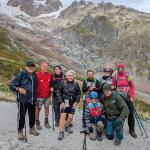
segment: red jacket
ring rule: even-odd
[[[128,94],[130,96],[128,97],[133,97],[134,99],[135,95],[135,87],[133,81],[128,81],[128,79],[126,73],[125,72],[121,74],[117,73],[119,74],[117,75],[118,81],[116,82],[116,75],[113,77],[112,82],[112,86],[116,86],[116,83],[117,83],[118,90]]]
[[[51,90],[51,86],[52,74],[50,72],[44,73],[41,71],[37,72],[36,71],[37,83],[37,98],[46,98],[50,97],[51,93],[50,88]]]

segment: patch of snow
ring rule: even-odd
[[[23,21],[23,20],[16,18],[15,17],[15,22],[19,25],[23,27],[28,28],[32,30],[34,28],[31,26],[32,25],[28,23]]]
[[[38,9],[40,5],[45,6],[46,6],[45,2],[46,4],[46,0],[34,0],[36,6]]]
[[[52,18],[57,19],[62,11],[67,8],[65,7],[60,8],[58,11],[55,11],[51,13],[47,14],[43,14],[36,17],[38,18],[42,18],[47,17],[54,17]]]
[[[35,3],[39,5],[42,4],[40,5],[45,5],[46,1],[47,0],[34,0]]]
[[[79,8],[84,8],[86,6],[83,5]]]
[[[19,16],[23,15],[24,16],[29,16],[27,14],[20,10],[20,5],[19,7],[15,7],[9,6],[7,5],[8,1],[9,0],[0,0],[0,14],[3,14],[8,16],[17,24],[23,27],[29,28],[32,29],[32,26],[29,24],[18,18],[16,17]]]

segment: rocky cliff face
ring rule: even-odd
[[[125,63],[129,70],[133,72],[135,76],[148,80],[150,79],[150,52],[149,48],[150,32],[149,30],[150,26],[150,14],[143,13],[123,6],[115,6],[110,3],[103,3],[97,4],[82,2],[73,2],[71,6],[61,12],[58,18],[54,18],[51,16],[37,17],[33,17],[23,18],[27,23],[32,25],[34,34],[35,32],[34,38],[37,35],[57,45],[57,49],[60,54],[72,60],[78,69],[84,71],[88,68],[92,68],[99,72],[106,63],[113,64],[120,62]],[[42,7],[53,5],[57,10],[58,8],[56,7],[62,5],[58,0],[43,1],[43,3],[35,1],[19,0],[20,1],[13,0],[9,0],[8,4],[16,7],[19,6],[27,6],[28,12],[32,11],[35,12],[33,8],[36,8],[38,3]],[[31,12],[32,16],[36,16],[38,14],[34,14]],[[33,7],[31,9],[28,7]]]
[[[59,41],[61,46],[60,51],[73,59],[80,69],[92,68],[100,71],[105,63],[114,64],[120,62],[125,63],[128,69],[133,72],[135,76],[137,76],[150,80],[150,45],[148,41],[150,40],[150,30],[149,32],[150,24],[150,14],[142,13],[132,9],[129,9],[123,6],[115,6],[110,3],[105,4],[101,3],[97,5],[91,4],[82,4],[75,2],[60,14],[59,18],[61,21],[61,18],[65,20],[70,19],[70,23],[67,24],[66,28],[59,29],[54,31],[54,33],[62,37]]]
[[[27,14],[34,17],[37,16],[38,16],[42,14],[50,13],[56,11],[61,7],[62,7],[62,3],[58,0],[9,0],[8,3],[8,5],[15,7],[21,6],[20,7],[20,9],[26,13]]]

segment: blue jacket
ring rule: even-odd
[[[28,71],[23,70],[25,71],[20,71],[16,76],[14,80],[11,81],[10,85],[10,89],[15,92],[16,92],[17,96],[17,101],[25,103],[31,102],[35,102],[37,99],[36,90],[37,92],[37,81],[35,73],[32,73],[31,75],[26,72]],[[24,95],[21,94],[17,91],[16,90],[17,87],[20,87],[26,90],[26,94]]]

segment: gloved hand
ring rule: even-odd
[[[89,127],[89,133],[93,133],[93,128],[91,127]]]
[[[123,120],[119,118],[118,118],[114,121],[112,121],[112,124],[113,128],[118,127],[116,126],[121,126],[123,122]]]

